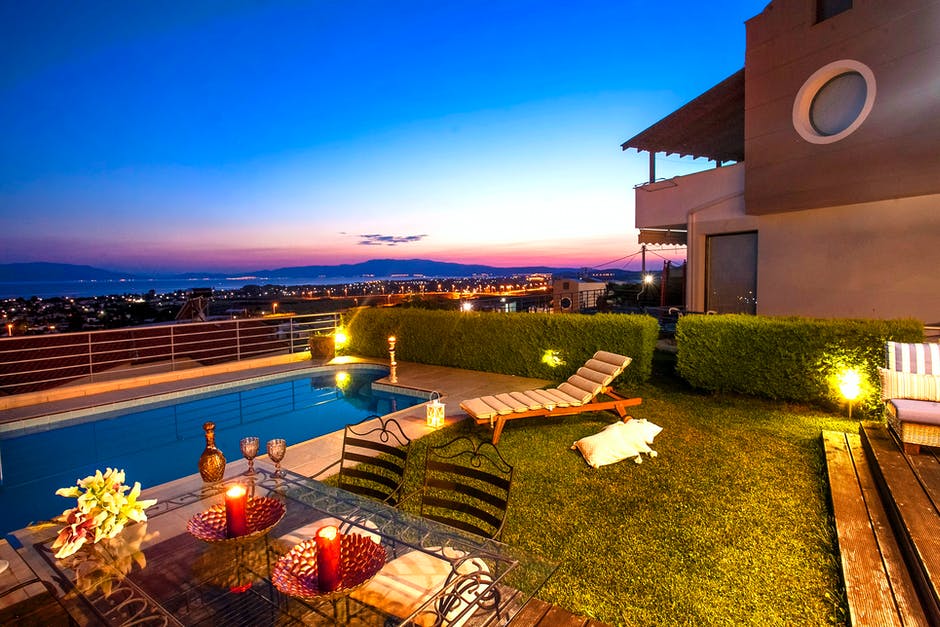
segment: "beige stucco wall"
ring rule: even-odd
[[[940,323],[940,194],[919,197],[762,216],[759,222],[758,313],[764,315],[798,315],[820,317],[900,318],[913,316],[927,324]]]

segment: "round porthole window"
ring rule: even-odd
[[[562,297],[560,301],[561,309],[566,310],[570,309],[572,305],[572,301],[570,298],[566,297]]]
[[[800,136],[811,143],[822,144],[835,142],[851,134],[865,121],[873,106],[875,94],[875,84],[874,75],[868,67],[856,61],[842,60],[827,65],[816,72],[804,83],[797,95],[793,109],[793,124]]]

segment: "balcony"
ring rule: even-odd
[[[743,198],[744,186],[744,162],[644,184],[636,187],[636,227],[641,229],[648,228],[660,228],[687,229],[690,214],[704,208],[714,206],[735,198]]]

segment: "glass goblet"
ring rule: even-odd
[[[281,464],[286,452],[286,441],[283,439],[272,439],[267,442],[267,452],[269,457],[275,464],[275,468],[274,477],[283,477],[283,473],[281,469]]]
[[[260,441],[258,437],[245,437],[240,440],[240,444],[241,452],[248,462],[248,470],[243,474],[251,476],[255,474],[253,466],[253,460],[257,455],[259,451],[259,443]]]

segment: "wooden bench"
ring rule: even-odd
[[[824,431],[823,437],[833,510],[835,518],[839,550],[851,624],[889,626],[929,625],[879,493],[874,476],[864,453],[859,435]]]

